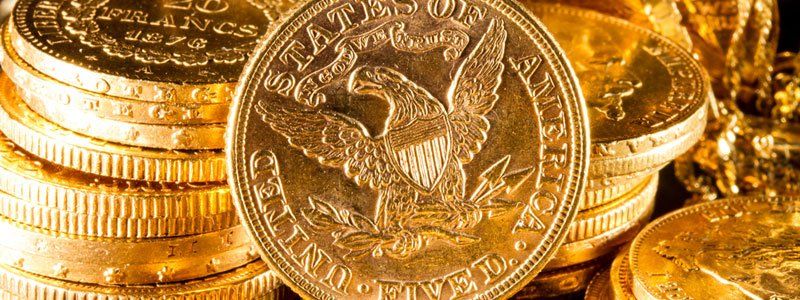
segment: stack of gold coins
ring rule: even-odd
[[[685,208],[658,219],[646,227],[630,246],[620,252],[609,270],[599,273],[593,281],[586,294],[586,299],[794,299],[800,294],[800,282],[798,276],[796,244],[800,235],[796,222],[799,216],[800,199],[793,197],[762,198],[758,197],[742,197],[721,200]]]
[[[237,217],[227,184],[223,151],[225,123],[236,80],[258,37],[266,32],[280,7],[234,0],[155,1],[19,0],[2,32],[2,75],[0,79],[0,233],[0,289],[5,298],[41,299],[262,298],[275,297],[278,280],[259,258]]]
[[[567,54],[580,82],[589,111],[592,141],[589,183],[582,200],[580,212],[559,252],[542,273],[518,295],[519,299],[567,294],[585,289],[596,272],[606,266],[619,246],[631,240],[648,221],[653,211],[658,184],[658,171],[695,144],[703,133],[707,117],[708,84],[701,67],[684,48],[659,34],[617,18],[571,6],[524,2],[543,23],[544,23]]]

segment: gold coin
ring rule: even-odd
[[[630,267],[634,280],[633,291],[637,299],[776,299],[795,299],[800,297],[800,284],[797,243],[800,239],[800,198],[792,197],[760,198],[756,196],[716,201],[682,209],[660,218],[647,226],[633,242],[630,252]]]
[[[614,201],[633,190],[638,186],[649,180],[651,176],[643,176],[628,180],[621,181],[613,185],[603,186],[596,183],[591,189],[587,187],[581,202],[581,210],[585,210],[597,207]]]
[[[612,293],[610,283],[610,273],[608,267],[599,272],[592,278],[587,287],[584,295],[584,299],[589,300],[611,300],[615,299]]]
[[[605,268],[614,256],[608,256],[599,258],[595,260],[581,264],[564,268],[544,271],[535,278],[524,288],[513,297],[515,299],[536,299],[563,296],[581,291],[587,288],[590,282],[596,274]]]
[[[282,299],[282,290],[279,286],[280,282],[273,272],[262,261],[257,261],[231,271],[211,277],[180,283],[123,287],[103,286],[91,284],[74,283],[27,273],[0,265],[0,290],[11,298],[1,297],[3,299],[49,300],[116,300],[120,299],[133,300],[155,300],[159,299],[180,300],[209,299],[252,299],[275,300]]]
[[[163,0],[142,2],[137,0],[114,1],[72,0],[25,0],[19,2],[12,13],[11,32],[14,47],[19,55],[38,70],[61,82],[87,90],[107,95],[154,102],[207,103],[225,103],[232,99],[234,85],[249,54],[255,46],[257,40],[279,15],[269,7],[259,8],[246,1],[220,0],[172,1]]]
[[[625,300],[635,300],[636,297],[633,293],[633,277],[630,269],[629,260],[630,247],[625,246],[620,252],[613,262],[610,271],[610,278],[612,293],[614,299]]]
[[[7,137],[26,151],[53,163],[91,174],[127,180],[161,181],[174,182],[218,182],[226,179],[224,154],[218,151],[185,151],[146,149],[137,147],[119,145],[86,137],[64,129],[46,120],[31,110],[17,95],[13,84],[4,73],[0,79],[0,129]]]
[[[344,298],[425,297],[503,298],[520,289],[543,268],[565,237],[584,190],[589,145],[585,109],[571,66],[541,25],[513,1],[477,1],[431,0],[385,2],[383,10],[371,5],[365,10],[348,2],[322,0],[307,3],[261,44],[241,79],[227,135],[232,188],[239,213],[263,257],[285,282],[303,297],[322,299]],[[314,252],[320,260],[296,258]]]
[[[623,224],[616,228],[605,232],[592,238],[561,245],[557,253],[554,257],[547,265],[545,269],[550,270],[578,264],[592,260],[605,255],[614,251],[621,245],[631,241],[648,222],[653,212],[655,201],[651,200],[651,206],[644,212],[635,219]]]
[[[33,157],[23,151],[0,133],[0,190],[4,191],[0,196],[0,214],[16,222],[56,232],[84,236],[130,238],[146,238],[169,237],[206,233],[228,228],[239,224],[227,186],[221,183],[207,184],[189,184],[153,183],[115,180],[70,170]]]
[[[592,162],[590,166],[590,178],[598,178],[625,175],[643,171],[665,164],[685,152],[698,141],[705,128],[708,93],[708,86],[701,67],[694,61],[689,53],[663,36],[625,21],[590,11],[567,6],[532,4],[528,5],[546,25],[565,51],[577,73],[589,108],[592,140]],[[579,27],[574,24],[576,19],[582,20]]]
[[[0,263],[31,273],[75,282],[92,283],[107,285],[131,285],[176,282],[200,278],[234,269],[255,260],[258,256],[244,230],[241,226],[200,235],[162,239],[113,239],[89,238],[60,234],[15,223],[0,217],[0,229],[5,235],[0,241]]]
[[[229,103],[198,103],[194,104],[180,103],[157,103],[110,96],[79,89],[59,82],[36,70],[26,62],[21,59],[11,45],[6,28],[3,40],[4,46],[0,56],[0,63],[4,71],[18,87],[38,92],[29,94],[24,100],[34,106],[47,106],[81,115],[90,115],[99,118],[139,124],[186,125],[225,123],[229,109]]]
[[[638,218],[652,207],[658,187],[658,174],[652,176],[631,191],[612,202],[591,209],[580,211],[570,227],[565,243],[570,243],[590,239],[629,223]]]

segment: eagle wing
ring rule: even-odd
[[[469,163],[481,149],[490,127],[486,114],[492,110],[498,99],[497,90],[501,81],[501,76],[505,67],[502,61],[504,56],[507,34],[502,21],[492,20],[486,32],[475,48],[462,64],[458,70],[448,92],[448,100],[450,104],[450,119],[453,132],[454,152],[462,163]]]
[[[373,189],[379,189],[388,186],[393,180],[394,170],[384,143],[371,137],[361,123],[346,116],[338,113],[321,110],[310,110],[302,108],[289,108],[273,104],[259,102],[255,108],[265,122],[275,131],[287,138],[290,145],[302,151],[308,157],[316,159],[325,166],[342,169],[348,178],[352,179],[360,186],[367,184]]]

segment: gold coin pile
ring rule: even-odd
[[[134,299],[277,298],[279,281],[260,258],[238,219],[227,184],[223,151],[225,123],[234,87],[248,54],[274,17],[274,11],[241,1],[153,1],[20,0],[2,28],[0,91],[0,227],[0,289],[4,299]]]
[[[517,296],[521,298],[551,297],[584,290],[596,272],[609,262],[609,256],[616,252],[619,246],[629,242],[649,220],[654,208],[660,170],[695,144],[703,133],[707,118],[708,86],[701,66],[679,45],[659,34],[621,19],[572,6],[524,2],[547,27],[566,53],[579,79],[589,111],[592,141],[588,185],[581,202],[581,209],[571,227],[567,238],[556,256],[542,273]],[[574,20],[581,20],[582,24],[574,25]]]

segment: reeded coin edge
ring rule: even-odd
[[[570,89],[566,86],[562,87],[562,92],[579,101],[570,103],[575,107],[565,107],[569,116],[578,115],[578,120],[569,117],[566,122],[572,132],[575,152],[573,156],[576,167],[569,179],[576,184],[569,185],[566,200],[563,206],[568,208],[566,212],[562,209],[557,210],[556,223],[553,229],[546,234],[539,246],[546,245],[546,251],[539,248],[509,276],[479,297],[486,298],[496,298],[512,294],[522,289],[530,278],[539,273],[556,253],[566,237],[568,226],[577,214],[580,196],[584,191],[588,174],[590,146],[588,115],[580,86],[576,84]],[[243,145],[238,147],[234,142],[238,139],[246,139],[238,121],[248,122],[250,108],[245,108],[237,111],[233,109],[229,116],[226,151],[229,173],[232,175],[228,179],[231,184],[237,211],[251,238],[259,245],[258,250],[261,256],[286,284],[303,297],[308,298],[329,299],[333,298],[295,273],[286,275],[280,267],[288,265],[285,260],[279,263],[272,260],[273,256],[279,258],[276,246],[260,234],[257,217],[247,213],[246,203],[241,203],[247,186],[242,182],[238,182],[237,175],[245,173],[246,160],[237,153],[243,150]],[[548,48],[541,49],[550,60],[557,62],[553,66],[555,74],[563,82],[578,82],[577,76],[566,58],[562,49],[542,24],[529,10],[515,2],[504,0],[486,0],[487,4],[495,8],[519,24],[527,34],[540,45],[547,45]],[[323,0],[305,3],[295,9],[291,17],[284,19],[280,26],[276,26],[258,42],[258,47],[253,51],[237,86],[232,108],[240,108],[247,97],[252,99],[253,86],[247,81],[257,75],[261,76],[264,70],[257,70],[270,46],[279,35],[290,26],[296,31],[295,23],[308,21],[307,11],[312,8],[321,9],[320,5],[329,4],[330,0]],[[294,281],[292,277],[301,279],[299,284]]]

